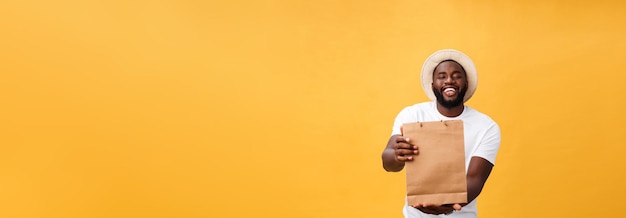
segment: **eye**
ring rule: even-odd
[[[463,75],[459,73],[456,73],[452,75],[452,78],[455,80],[459,80],[464,78],[464,75]]]

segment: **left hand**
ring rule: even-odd
[[[444,205],[424,204],[418,204],[412,206],[424,213],[429,214],[437,215],[444,214],[449,214],[453,212],[455,210],[459,210],[462,208],[460,204],[453,204],[455,205],[449,204]]]

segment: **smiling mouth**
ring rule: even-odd
[[[457,89],[456,88],[448,87],[443,89],[442,93],[447,96],[450,97],[454,96],[457,92]]]

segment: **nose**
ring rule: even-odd
[[[448,77],[444,80],[445,85],[446,84],[453,84],[455,80],[454,80],[452,76],[450,76]]]

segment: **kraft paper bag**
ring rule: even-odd
[[[467,193],[465,163],[465,156],[463,122],[460,120],[450,120],[448,121],[442,121],[411,123],[404,124],[402,127],[403,136],[409,138],[411,144],[418,146],[419,154],[415,156],[413,161],[405,162],[408,205],[423,204],[442,204],[467,203]]]

